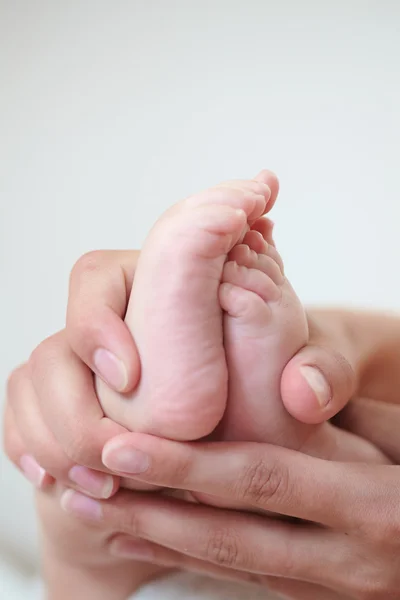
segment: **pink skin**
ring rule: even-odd
[[[305,451],[315,455],[339,459],[356,460],[367,451],[368,444],[354,445],[351,434],[342,434],[340,445],[337,440],[337,430],[328,424],[314,425],[299,423],[286,410],[281,399],[280,386],[284,368],[296,353],[307,344],[309,337],[305,311],[284,273],[283,263],[272,239],[272,223],[262,218],[277,180],[270,172],[263,172],[260,181],[253,180],[228,182],[191,197],[168,210],[156,223],[145,242],[136,272],[126,317],[126,323],[138,346],[142,369],[141,380],[136,391],[128,396],[110,390],[102,380],[96,379],[98,395],[106,415],[128,429],[177,440],[194,440],[213,433],[214,439],[264,441]],[[371,448],[371,460],[382,460],[381,455]]]
[[[250,227],[265,212],[271,193],[270,187],[260,180],[228,182],[194,196],[170,208],[154,226],[145,243],[140,258],[126,316],[126,322],[137,344],[141,360],[142,374],[140,383],[136,391],[128,397],[112,392],[101,380],[97,380],[97,391],[105,413],[116,422],[132,430],[141,431],[180,440],[197,439],[211,433],[223,416],[226,407],[228,388],[228,372],[223,341],[223,315],[219,297],[219,291],[227,255],[237,243],[242,241]],[[276,178],[268,173],[267,178],[274,184]]]
[[[389,463],[388,459],[365,440],[355,442],[355,436],[348,432],[339,431],[329,423],[315,424],[301,423],[288,413],[282,401],[281,392],[281,380],[286,365],[308,343],[309,337],[307,318],[304,308],[285,275],[283,262],[272,239],[273,224],[265,219],[260,219],[244,238],[241,244],[236,245],[230,253],[224,270],[220,292],[221,304],[225,311],[224,322],[225,347],[229,374],[229,400],[223,419],[213,438],[231,441],[245,441],[268,442],[319,457],[345,461],[364,461],[367,455],[370,462]]]
[[[224,319],[225,345],[229,374],[229,401],[222,425],[221,436],[228,440],[268,441],[281,445],[295,447],[301,446],[310,435],[313,428],[296,422],[285,410],[280,397],[280,384],[283,368],[296,352],[308,342],[308,327],[305,312],[291,285],[284,275],[282,261],[274,246],[268,245],[258,232],[252,231],[245,236],[242,244],[233,249],[225,266],[220,291],[221,304],[226,312]]]

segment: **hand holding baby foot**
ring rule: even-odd
[[[51,474],[64,481],[68,481],[68,470],[76,463],[108,472],[101,460],[101,451],[105,442],[123,429],[104,418],[95,395],[89,370],[84,363],[108,380],[107,374],[95,360],[99,347],[117,358],[127,376],[124,389],[129,390],[135,387],[140,370],[135,344],[126,325],[122,320],[139,255],[136,251],[108,251],[90,253],[79,260],[72,271],[66,331],[48,339],[34,351],[29,366],[17,371],[11,381],[17,383],[23,374],[33,392],[28,396],[37,398],[37,402],[23,402],[27,392],[20,393],[20,385],[13,385],[9,392],[9,407],[17,422],[25,423],[23,430],[28,432],[28,448]],[[325,420],[337,412],[353,394],[365,394],[364,381],[376,381],[376,377],[361,375],[374,372],[374,363],[383,356],[388,364],[386,346],[392,347],[398,328],[396,319],[341,311],[311,311],[308,315],[310,335],[309,343],[283,368],[282,400],[290,412],[305,421],[314,422]],[[323,408],[316,402],[316,395],[302,374],[304,366],[312,366],[325,375],[326,386],[330,395]],[[269,220],[261,219],[252,225],[252,230],[260,232],[268,243],[268,253],[275,254]],[[41,435],[33,439],[32,415],[40,415],[52,437]],[[381,395],[389,398],[396,386],[390,386],[398,374],[397,365],[393,364]],[[268,172],[259,176],[269,183],[272,192],[267,209],[273,205],[277,194],[277,182]],[[56,440],[67,459],[62,458],[57,462],[58,453],[48,450],[51,446],[51,439]],[[254,237],[250,245],[258,255],[265,245],[262,239]],[[366,461],[370,455],[361,440],[352,438],[353,447],[363,448]],[[11,457],[18,463],[21,454],[18,447]],[[47,367],[49,360],[55,366],[50,372]],[[263,356],[260,365],[268,363]],[[263,411],[260,416],[269,416]],[[276,407],[281,410],[280,401]]]
[[[69,470],[76,462],[108,473],[101,460],[101,447],[123,428],[104,418],[96,398],[89,370],[77,357],[82,356],[92,368],[100,369],[94,358],[97,348],[102,347],[113,353],[125,366],[128,376],[124,384],[126,390],[133,386],[139,370],[133,341],[122,319],[126,309],[126,300],[138,256],[136,252],[98,252],[84,258],[74,270],[72,277],[67,331],[52,337],[34,353],[32,368],[23,370],[39,402],[29,403],[19,385],[10,386],[7,408],[12,417],[7,428],[6,448],[11,458],[19,467],[21,455],[30,453],[44,459],[44,464],[53,475],[67,483]],[[376,367],[381,359],[388,363],[388,354],[394,339],[400,337],[400,324],[396,318],[367,317],[361,320],[353,313],[330,311],[312,311],[311,316],[310,338],[308,343],[283,370],[285,385],[282,389],[282,397],[285,404],[294,399],[297,407],[303,403],[314,416],[309,422],[318,422],[315,418],[316,395],[302,376],[302,366],[313,366],[325,374],[330,396],[327,410],[320,410],[323,416],[342,406],[351,393],[363,394],[369,389],[376,389],[372,382],[381,383]],[[390,400],[398,386],[400,369],[394,362],[381,397]],[[38,428],[32,426],[30,405],[42,419],[52,436],[33,440]],[[251,224],[253,230],[261,231],[271,247],[269,222],[263,220]],[[252,235],[247,238],[248,246],[258,254],[262,253],[262,239]],[[370,459],[370,447],[366,450],[362,440],[353,439],[355,446],[360,442],[366,461]],[[21,428],[21,434],[17,444],[11,431]],[[60,456],[62,467],[60,471],[56,463]],[[55,452],[52,448],[60,448],[64,455]],[[72,353],[68,342],[72,343],[76,354]],[[183,561],[181,565],[190,567],[190,562]],[[369,327],[372,321],[381,325]],[[50,361],[54,369],[47,369]],[[52,459],[46,463],[45,456]]]
[[[355,445],[352,435],[343,433],[339,445],[336,430],[330,424],[308,425],[297,421],[287,411],[281,399],[281,378],[286,365],[298,351],[308,344],[309,334],[306,313],[284,273],[282,260],[272,240],[271,224],[261,218],[266,211],[271,196],[276,197],[278,186],[275,176],[265,170],[256,180],[227,182],[193,196],[169,209],[154,226],[146,241],[139,261],[126,316],[126,323],[138,346],[142,368],[140,384],[134,394],[121,396],[111,391],[101,379],[97,379],[97,392],[105,414],[128,429],[180,440],[198,439],[213,432],[213,439],[265,441],[329,458],[356,460],[369,451],[369,460],[382,461],[384,457],[366,442]]]

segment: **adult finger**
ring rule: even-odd
[[[123,320],[132,286],[134,274],[139,254],[137,251],[96,251],[86,254],[78,260],[71,272],[66,327],[67,338],[72,348],[79,357],[110,386],[117,391],[130,391],[137,385],[140,373],[140,365],[136,346],[128,329]]]
[[[14,431],[13,435],[17,435],[23,445],[14,453],[13,462],[19,465],[22,454],[29,453],[41,467],[42,472],[47,472],[55,478],[65,476],[72,464],[62,451],[41,417],[37,398],[29,376],[27,365],[24,365],[14,371],[10,377],[7,388],[7,405],[9,409],[9,425]]]
[[[297,419],[303,422],[313,424],[320,423],[327,420],[337,413],[350,399],[354,393],[356,388],[360,366],[359,357],[352,346],[347,332],[342,325],[338,314],[333,315],[331,320],[337,324],[329,323],[329,315],[324,316],[318,313],[309,313],[309,321],[310,339],[308,344],[296,354],[284,369],[281,381],[281,390],[282,400],[288,412]]]
[[[28,366],[30,379],[37,399],[38,409],[46,425],[68,458],[73,463],[97,470],[106,471],[100,457],[103,446],[111,437],[127,431],[125,429],[104,416],[94,389],[92,372],[77,356],[71,348],[63,330],[41,343],[31,355]]]
[[[119,557],[147,562],[175,569],[191,571],[206,574],[217,579],[239,581],[258,582],[257,576],[207,563],[151,542],[122,534],[118,534],[112,540],[109,547],[112,555]]]
[[[332,310],[311,310],[308,314],[309,318],[310,338],[309,342],[288,364],[284,370],[281,385],[282,400],[289,413],[299,420],[308,423],[319,423],[332,417],[347,404],[354,394],[370,397],[388,402],[398,403],[397,390],[400,383],[400,365],[397,352],[400,336],[400,319],[394,316],[356,311]],[[385,378],[381,377],[384,368]]]
[[[61,501],[63,507],[68,513],[98,522],[107,527],[132,536],[141,538],[211,564],[249,573],[291,578],[326,586],[334,589],[341,585],[350,543],[344,534],[336,534],[318,527],[294,524],[273,520],[263,516],[221,510],[152,494],[138,494],[133,503],[131,493],[122,490],[112,500],[100,502],[87,498],[69,489],[63,495]]]
[[[332,462],[305,455],[301,453],[267,444],[249,443],[181,443],[160,439],[149,435],[129,433],[110,441],[103,450],[103,462],[110,469],[122,475],[130,475],[136,479],[157,485],[212,495],[224,500],[238,502],[262,511],[270,511],[344,530],[364,530],[368,524],[371,537],[375,532],[379,537],[383,528],[389,529],[400,521],[397,496],[398,467]]]
[[[9,402],[6,402],[3,424],[3,438],[4,450],[6,454],[11,461],[37,489],[44,489],[55,482],[54,478],[42,468],[32,455],[28,451],[19,433],[15,422],[15,418],[10,406]]]
[[[10,378],[8,386],[6,419],[7,443],[10,458],[39,489],[48,483],[50,475],[52,483],[55,480],[85,492],[96,498],[108,498],[119,488],[119,478],[114,476],[86,468],[72,462],[63,451],[58,442],[46,425],[40,412],[37,397],[27,372],[27,367],[23,366],[15,371]]]
[[[314,597],[320,600],[346,600],[343,596],[329,589],[316,585],[300,581],[293,581],[286,579],[244,572],[224,567],[188,556],[186,554],[174,551],[154,543],[128,536],[120,533],[114,537],[110,544],[111,554],[129,559],[149,562],[160,566],[203,574],[217,579],[256,584],[265,590],[278,592],[282,597],[295,600],[309,600]]]

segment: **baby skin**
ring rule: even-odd
[[[97,391],[105,414],[130,430],[183,441],[195,440],[210,435],[219,440],[269,442],[325,458],[340,460],[357,460],[359,449],[352,451],[351,434],[341,439],[340,447],[336,441],[336,430],[331,424],[307,425],[297,421],[284,409],[280,393],[281,375],[286,364],[308,341],[308,326],[304,308],[284,273],[283,263],[272,239],[272,224],[263,217],[278,187],[276,176],[264,170],[255,180],[226,182],[174,205],[156,223],[145,242],[140,258],[126,315],[126,322],[137,344],[142,368],[140,384],[133,394],[123,395],[112,392],[102,380],[97,379]],[[371,460],[379,460],[371,446]]]

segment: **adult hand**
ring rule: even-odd
[[[12,423],[17,421],[19,434],[9,435],[9,456],[40,486],[52,481],[50,475],[71,486],[71,476],[95,496],[111,495],[118,488],[118,480],[111,478],[101,461],[101,450],[108,439],[125,430],[105,417],[96,398],[91,368],[114,389],[127,392],[132,390],[138,382],[140,367],[135,344],[123,320],[138,258],[137,251],[101,251],[87,254],[77,262],[71,273],[66,329],[47,339],[32,354],[29,361],[10,376],[8,391],[6,434],[14,430]],[[335,414],[356,391],[362,395],[369,384],[382,381],[378,367],[384,360],[386,388],[382,390],[375,385],[374,396],[389,400],[399,385],[400,366],[392,347],[400,338],[400,320],[393,317],[354,314],[341,311],[309,311],[310,343],[286,366],[282,381],[282,398],[287,408],[295,417],[308,422],[323,421]],[[265,221],[262,234],[273,244],[269,222]],[[277,183],[272,187],[269,208],[274,204],[278,191]],[[257,178],[272,178],[268,173],[262,172]]]
[[[264,583],[288,598],[337,600],[345,598],[383,600],[399,598],[400,580],[400,511],[398,499],[400,487],[400,466],[375,466],[330,462],[267,444],[241,443],[181,443],[164,440],[143,434],[125,434],[121,439],[110,441],[104,448],[103,456],[105,463],[117,465],[119,457],[125,462],[130,452],[131,474],[142,482],[216,496],[227,503],[233,499],[258,511],[270,511],[303,520],[299,522],[284,522],[260,515],[225,511],[149,494],[138,494],[132,500],[132,493],[122,491],[108,501],[98,502],[69,490],[63,495],[62,503],[67,512],[126,534],[113,538],[112,551],[117,555],[144,557],[150,561],[197,570],[207,569],[207,564],[225,574]],[[129,535],[140,537],[144,542],[130,541]],[[392,422],[393,433],[399,427]]]
[[[135,251],[107,251],[88,253],[77,262],[71,273],[66,329],[42,342],[32,354],[28,363],[15,370],[9,380],[6,410],[6,448],[11,458],[39,488],[56,480],[67,485],[74,485],[97,497],[109,497],[119,486],[119,480],[108,473],[101,461],[101,452],[106,440],[126,430],[105,417],[97,398],[93,384],[92,369],[116,391],[129,392],[137,385],[140,373],[139,357],[132,337],[123,320],[126,310],[139,254]],[[268,208],[272,208],[278,193],[278,181],[271,172],[263,171],[256,178],[271,185],[271,195]]]
[[[106,346],[109,353],[114,353],[114,339],[126,363],[127,382],[124,389],[131,389],[137,384],[139,375],[139,361],[134,342],[123,320],[139,254],[137,251],[99,251],[84,255],[71,271],[67,324],[65,329],[48,338],[35,349],[28,362],[13,371],[8,381],[4,425],[5,449],[9,457],[38,488],[43,488],[57,481],[99,498],[110,497],[119,487],[119,479],[105,469],[101,461],[101,451],[107,440],[126,430],[104,416],[95,392],[92,369],[97,350]],[[87,361],[88,365],[72,350],[71,343]],[[93,346],[91,351],[88,345],[88,338]]]
[[[107,440],[125,431],[122,427],[105,418],[95,394],[91,369],[95,367],[94,357],[98,348],[104,348],[128,366],[125,390],[133,389],[139,374],[139,363],[134,343],[123,321],[123,317],[139,254],[135,251],[105,251],[85,255],[72,270],[66,329],[47,339],[34,351],[28,363],[15,370],[9,379],[5,425],[6,449],[12,461],[40,487],[56,479],[67,485],[74,484],[99,498],[114,494],[120,483],[104,466],[101,460],[101,451]],[[310,343],[289,362],[282,376],[282,399],[295,417],[308,422],[319,422],[335,414],[353,395],[370,396],[388,402],[397,402],[397,390],[400,384],[400,359],[396,348],[400,342],[400,321],[397,317],[329,310],[309,311]],[[352,403],[343,426],[372,440],[397,463],[399,456],[383,438],[375,441],[373,429],[364,418],[362,429],[360,419],[351,418]]]
[[[119,478],[108,473],[101,461],[101,451],[107,440],[126,430],[105,417],[95,393],[92,371],[71,348],[70,340],[92,367],[92,359],[88,359],[88,336],[95,348],[107,347],[112,353],[115,338],[127,365],[127,389],[136,386],[139,375],[139,362],[134,342],[123,321],[123,316],[133,279],[139,253],[135,251],[99,251],[84,255],[71,271],[67,328],[48,338],[35,349],[28,362],[15,370],[8,381],[4,428],[5,449],[9,457],[37,487],[41,488],[58,481],[100,498],[111,496],[119,488]]]

